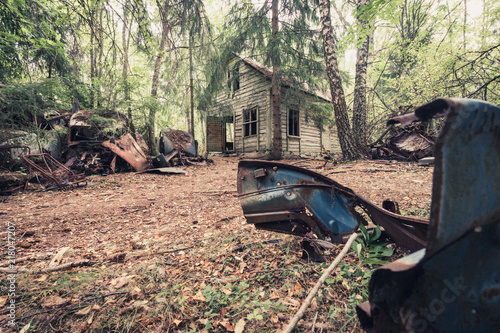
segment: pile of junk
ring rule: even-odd
[[[42,190],[60,189],[70,185],[85,186],[87,175],[106,175],[114,173],[134,171],[139,173],[150,172],[173,174],[185,174],[186,171],[178,167],[188,165],[203,165],[210,161],[198,154],[197,143],[189,132],[173,129],[162,131],[156,140],[160,154],[152,160],[146,153],[148,149],[147,144],[140,134],[128,132],[127,119],[122,114],[115,112],[98,113],[92,110],[75,110],[77,111],[51,115],[37,121],[38,125],[34,133],[11,129],[0,129],[0,194],[6,195],[27,188],[30,183],[39,184]]]

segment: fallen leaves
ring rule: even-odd
[[[6,295],[2,296],[0,296],[0,308],[4,306],[5,306],[6,303],[9,297]]]
[[[207,299],[203,296],[203,292],[202,290],[198,290],[198,291],[193,297],[192,295],[192,299],[196,301],[200,301],[205,302],[206,300]]]
[[[234,333],[242,333],[244,330],[246,322],[242,317],[236,324],[234,328]]]
[[[46,274],[41,275],[39,278],[36,279],[33,279],[34,282],[44,282],[48,279],[48,275]]]
[[[128,276],[122,275],[122,276],[111,280],[110,282],[110,286],[114,289],[117,290],[122,288],[128,284],[135,276],[136,275],[132,275]]]
[[[90,313],[91,309],[91,306],[87,306],[87,307],[81,309],[75,313],[75,315],[80,316],[84,316]]]
[[[301,303],[299,301],[288,296],[283,300],[282,304],[288,307],[290,311],[291,310],[295,310],[299,308]]]
[[[41,305],[45,308],[57,307],[61,306],[70,302],[70,299],[68,298],[63,298],[56,295],[51,295],[53,296],[49,296],[43,301],[43,305]]]

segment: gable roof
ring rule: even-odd
[[[271,80],[272,78],[273,72],[270,68],[263,66],[259,64],[253,59],[245,57],[239,55],[235,55],[235,57],[239,58],[246,64],[253,68],[262,74],[268,79]],[[315,96],[324,100],[331,103],[331,96],[329,92],[322,89],[315,88],[311,88],[307,83],[304,83],[305,88],[300,88],[301,91],[311,95]],[[285,80],[284,86],[288,87],[292,87],[293,83],[289,80]]]

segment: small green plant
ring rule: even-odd
[[[355,250],[358,255],[361,264],[376,265],[382,265],[387,263],[387,261],[380,259],[392,256],[394,252],[394,249],[386,247],[387,243],[380,241],[381,231],[378,226],[373,229],[373,233],[370,234],[364,225],[360,224],[359,227],[362,234],[363,238],[357,238],[351,246],[352,249]]]
[[[252,320],[250,319],[260,320],[264,319],[263,315],[260,313],[262,312],[260,308],[255,308],[252,313],[251,313],[247,315],[247,319]]]

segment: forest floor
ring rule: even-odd
[[[188,175],[164,175],[127,173],[89,178],[87,187],[51,192],[30,191],[6,198],[0,203],[1,239],[7,239],[7,225],[16,225],[16,269],[27,269],[16,276],[15,301],[16,328],[9,327],[8,274],[1,273],[0,294],[0,331],[52,332],[277,332],[285,327],[319,277],[340,250],[336,248],[326,252],[327,263],[308,263],[302,259],[298,237],[257,230],[244,219],[236,190],[237,158],[214,157],[214,164],[201,167],[187,167]],[[384,198],[398,201],[403,215],[428,216],[430,206],[433,168],[410,163],[383,161],[365,161],[325,166],[321,160],[284,160],[324,174],[380,206]],[[352,250],[327,281],[297,327],[299,332],[360,331],[354,306],[367,299],[367,285],[373,267],[360,264],[356,254]],[[53,264],[84,263],[90,266],[75,267],[68,271],[41,272],[60,253]],[[9,260],[5,251],[0,262],[4,268]],[[264,243],[279,238],[280,243]]]

